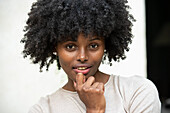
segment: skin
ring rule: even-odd
[[[63,69],[67,75],[68,77],[68,81],[65,86],[62,87],[66,90],[73,91],[77,91],[78,94],[81,100],[85,105],[87,110],[87,113],[104,113],[106,105],[106,103],[104,95],[104,84],[108,81],[109,77],[109,75],[103,73],[98,70],[99,67],[101,63],[104,53],[105,45],[104,40],[103,38],[95,37],[90,38],[90,37],[85,38],[83,34],[80,34],[77,39],[77,41],[69,40],[58,44],[56,48],[56,51],[59,58],[60,64]],[[91,66],[89,72],[85,75],[76,72],[72,69],[78,64],[79,65],[86,64]]]

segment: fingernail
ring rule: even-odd
[[[78,73],[78,75],[82,74],[83,73]]]

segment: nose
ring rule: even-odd
[[[88,55],[87,51],[83,48],[81,48],[78,53],[77,57],[77,61],[79,61],[83,63],[84,62],[88,61]]]

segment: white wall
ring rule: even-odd
[[[23,59],[21,52],[23,48],[23,44],[20,43],[21,37],[22,39],[24,33],[22,32],[31,4],[35,0],[0,0],[0,101],[0,113],[23,113],[28,111],[29,107],[36,103],[41,96],[44,96],[53,92],[60,87],[66,82],[66,77],[63,71],[57,71],[55,64],[50,67],[48,72],[39,73],[39,65],[34,65],[30,63],[29,59]],[[107,73],[112,73],[121,75],[126,76],[130,76],[135,74],[143,76],[146,76],[146,70],[145,37],[145,27],[144,0],[129,0],[129,4],[130,4],[132,8],[131,12],[137,20],[134,24],[133,30],[134,38],[133,42],[131,46],[130,52],[127,53],[127,59],[118,63],[113,63],[113,66],[111,67],[103,65],[99,68],[103,71]]]
[[[116,61],[116,63],[114,62],[112,67],[106,66],[107,65],[101,66],[105,69],[100,69],[102,70],[109,73],[112,73],[123,76],[130,76],[134,75],[147,76],[146,73],[146,51],[145,34],[145,5],[144,0],[128,0],[131,8],[130,13],[134,15],[134,18],[138,21],[134,22],[133,30],[132,28],[132,33],[134,36],[132,43],[129,47],[130,47],[130,51],[126,53],[127,58],[125,60],[121,60],[118,64]],[[107,67],[108,68],[106,68],[103,67]]]

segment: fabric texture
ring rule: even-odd
[[[161,113],[161,104],[159,99],[158,92],[154,84],[149,80],[143,77],[139,76],[124,77],[112,75],[110,75],[109,79],[105,85],[105,93],[104,93],[106,101],[106,108],[105,113]],[[65,90],[61,88],[54,93],[45,97],[42,97],[37,104],[36,104],[32,107],[30,109],[28,113],[86,113],[86,108],[84,104],[79,98],[77,92],[73,92]]]

